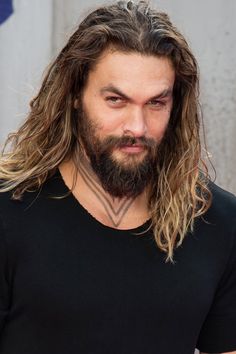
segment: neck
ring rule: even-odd
[[[118,198],[114,197],[104,190],[97,176],[91,167],[89,160],[85,157],[81,156],[76,163],[76,164],[71,160],[62,164],[59,169],[66,184],[72,191],[75,197],[87,211],[97,219],[97,220],[110,227],[123,229],[130,228],[134,228],[141,225],[149,218],[147,204],[148,206],[147,191],[145,191],[136,197],[126,198],[128,197]],[[76,174],[75,182],[73,187],[73,177]]]

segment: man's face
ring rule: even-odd
[[[79,132],[82,142],[93,169],[98,176],[105,190],[115,197],[134,197],[141,193],[150,182],[155,172],[155,168],[158,155],[158,147],[165,133],[170,117],[173,99],[172,95],[175,78],[175,73],[170,61],[166,58],[160,58],[152,56],[145,56],[135,53],[128,54],[118,51],[114,52],[106,51],[89,74],[87,83],[84,89],[80,107]]]

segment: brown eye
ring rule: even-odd
[[[153,100],[149,102],[150,105],[154,107],[162,107],[166,105],[166,102],[165,101],[157,100]]]
[[[108,101],[112,103],[118,103],[122,102],[122,99],[120,97],[114,96],[108,96],[110,97],[106,97],[106,101]]]

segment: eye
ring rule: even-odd
[[[107,96],[105,100],[112,103],[119,103],[123,102],[123,99],[121,97],[115,96]]]
[[[150,100],[148,104],[153,107],[160,108],[166,106],[166,101],[158,100]]]

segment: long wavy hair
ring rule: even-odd
[[[78,133],[78,115],[74,106],[75,101],[83,90],[89,73],[103,52],[110,46],[125,53],[136,53],[169,58],[174,66],[176,77],[173,96],[173,107],[168,130],[158,162],[158,179],[152,186],[149,201],[151,216],[151,225],[157,245],[167,255],[166,259],[172,261],[174,249],[181,245],[188,231],[192,231],[195,219],[206,212],[211,203],[211,193],[208,186],[209,177],[206,165],[201,157],[201,146],[199,132],[201,118],[198,100],[199,92],[199,77],[197,63],[184,37],[172,24],[166,14],[151,8],[146,1],[120,1],[113,4],[101,7],[90,13],[81,23],[53,63],[49,67],[37,96],[30,103],[31,110],[26,120],[17,132],[9,135],[2,153],[0,165],[1,192],[12,191],[12,199],[20,199],[25,192],[39,189],[48,177],[52,176],[62,161],[78,153],[79,144]]]

